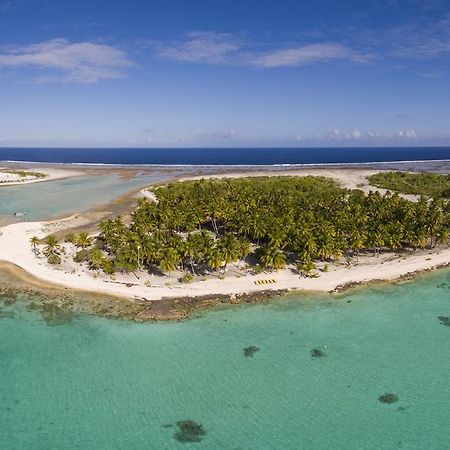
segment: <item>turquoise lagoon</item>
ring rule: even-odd
[[[449,449],[450,385],[450,330],[437,317],[450,315],[450,272],[444,271],[408,283],[358,289],[341,296],[297,295],[263,304],[225,308],[207,312],[186,322],[137,324],[80,315],[58,326],[49,326],[38,313],[25,310],[18,305],[2,306],[0,325],[0,448],[5,449],[213,449]],[[194,434],[198,442],[181,442],[177,421],[195,421],[204,433]],[[379,397],[388,393],[396,394],[398,401],[390,404],[380,402]],[[252,356],[245,356],[244,348],[257,347]],[[320,350],[322,357],[311,357],[312,349]]]
[[[128,180],[122,180],[119,175],[115,173],[96,176],[81,176],[65,179],[24,185],[6,186],[0,186],[0,225],[22,221],[45,220],[49,218],[88,210],[98,205],[108,203],[121,195],[145,185],[162,181],[174,177],[174,173],[170,175],[155,172],[150,175],[140,175]],[[23,211],[27,214],[22,217],[14,217],[15,211]]]

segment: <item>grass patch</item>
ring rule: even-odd
[[[5,172],[11,174],[16,175],[22,178],[28,177],[41,178],[46,178],[47,176],[46,174],[37,172],[29,171],[14,170],[10,170]]]
[[[446,198],[450,198],[450,175],[446,175],[429,173],[420,173],[416,174],[404,172],[389,172],[385,173],[379,173],[369,176],[368,179],[371,184],[377,187],[395,191],[405,194],[423,195],[429,197]]]

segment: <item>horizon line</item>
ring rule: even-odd
[[[0,146],[0,151],[4,149],[72,149],[92,149],[107,150],[128,149],[157,150],[200,149],[212,150],[217,149],[221,150],[246,149],[340,149],[373,149],[396,148],[450,148],[450,144],[445,145],[392,145],[370,146],[365,145],[359,146],[355,145],[341,146],[343,145],[333,146],[228,146],[224,147],[218,146],[172,146],[168,147],[164,146],[159,147],[155,146],[147,147],[149,146],[63,146]]]

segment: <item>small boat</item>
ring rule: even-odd
[[[18,217],[21,216],[25,216],[26,214],[26,212],[24,211],[19,211],[17,212],[16,213],[15,211],[14,216]]]

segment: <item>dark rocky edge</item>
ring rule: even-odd
[[[288,290],[268,290],[264,291],[242,294],[236,294],[230,295],[222,294],[193,297],[169,298],[160,300],[148,301],[150,308],[145,312],[143,317],[137,317],[137,322],[142,318],[142,321],[151,320],[179,320],[188,318],[197,311],[202,311],[222,305],[235,305],[247,303],[265,303],[274,298],[283,296],[287,294]]]
[[[189,297],[167,298],[160,300],[136,300],[96,293],[75,290],[59,286],[51,286],[33,277],[18,267],[11,264],[0,262],[0,296],[5,306],[18,302],[23,304],[27,309],[39,312],[49,325],[57,325],[70,321],[75,314],[88,314],[108,318],[129,320],[137,322],[162,321],[178,321],[188,319],[198,312],[224,305],[231,305],[261,303],[266,303],[275,298],[283,296],[293,291],[288,289],[270,290],[241,294],[220,294],[197,297]],[[333,294],[345,292],[352,288],[368,286],[383,283],[393,284],[414,279],[423,274],[439,269],[448,268],[450,264],[444,264],[435,268],[406,274],[394,280],[375,280],[367,282],[352,282],[338,286],[329,293]],[[2,311],[3,318],[10,317],[9,313]]]
[[[160,300],[136,300],[82,291],[74,290],[60,286],[50,286],[29,275],[21,269],[10,264],[0,263],[0,296],[5,307],[18,303],[27,309],[38,312],[49,325],[59,325],[70,321],[75,314],[89,314],[107,318],[122,319],[138,322],[178,320],[188,319],[196,312],[205,310],[222,305],[228,305],[249,303],[266,303],[271,299],[285,295],[288,290],[269,290],[238,295],[210,295],[199,297],[168,298]]]

